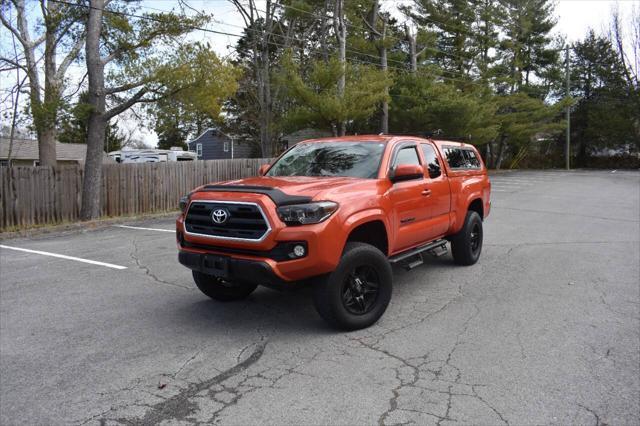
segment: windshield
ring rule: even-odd
[[[376,178],[381,158],[385,144],[372,142],[318,142],[316,143],[300,143],[283,155],[268,171],[267,176],[338,176],[368,178]]]

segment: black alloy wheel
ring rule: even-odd
[[[357,315],[364,315],[372,310],[378,297],[380,281],[376,270],[370,266],[366,265],[355,267],[345,278],[342,291],[342,301],[346,309],[351,313]]]

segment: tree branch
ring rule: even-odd
[[[146,83],[146,79],[142,79],[137,81],[125,84],[118,86],[107,88],[106,87],[105,92],[107,95],[111,95],[117,93],[122,92],[136,88],[141,86]]]
[[[371,25],[365,17],[361,15],[362,20],[364,21],[366,25],[372,33],[373,33],[378,37],[382,37],[382,34],[376,29]],[[377,15],[376,17],[373,19],[377,19]]]
[[[6,28],[11,32],[14,34],[14,35],[22,45],[26,48],[30,47],[26,40],[22,38],[22,37],[19,31],[11,25],[11,24],[1,12],[0,15],[0,20],[5,28]]]
[[[7,70],[20,69],[26,72],[28,70],[26,66],[14,60],[4,57],[0,57],[0,61],[6,62],[7,63],[11,65],[11,67],[9,68],[4,68],[1,70]]]
[[[75,43],[71,49],[65,57],[58,68],[55,76],[58,81],[62,79],[71,63],[76,59],[78,55],[84,44],[85,31],[80,37]]]
[[[120,114],[128,109],[138,102],[143,102],[142,98],[147,92],[147,88],[142,88],[137,92],[130,98],[122,103],[116,106],[105,112],[103,117],[107,121],[115,116]]]
[[[135,50],[147,43],[157,36],[163,33],[160,29],[155,31],[153,31],[145,37],[140,40],[135,44],[127,48],[129,50]],[[113,60],[125,51],[124,47],[120,46],[121,47],[116,48],[113,52],[105,57],[101,60],[103,65],[105,65]]]

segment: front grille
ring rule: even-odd
[[[189,233],[222,238],[226,238],[250,240],[261,240],[267,233],[270,229],[259,207],[255,204],[241,203],[228,203],[193,201],[190,206],[185,219],[185,230]],[[215,223],[212,216],[213,211],[221,209],[228,213],[228,218],[224,223],[220,224]]]

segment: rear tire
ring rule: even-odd
[[[483,235],[482,219],[476,211],[469,211],[466,216],[464,224],[461,230],[451,238],[451,245],[454,262],[459,265],[469,266],[475,264],[478,260],[482,251]]]
[[[376,322],[384,313],[390,301],[392,293],[392,274],[391,267],[385,255],[375,247],[368,244],[356,242],[351,242],[346,245],[340,262],[334,271],[314,284],[313,300],[316,308],[321,317],[333,327],[344,330],[355,330],[368,327]]]
[[[257,287],[257,285],[243,282],[232,282],[224,280],[220,278],[197,271],[192,271],[193,277],[196,285],[201,292],[213,299],[224,302],[243,299],[249,296]]]

